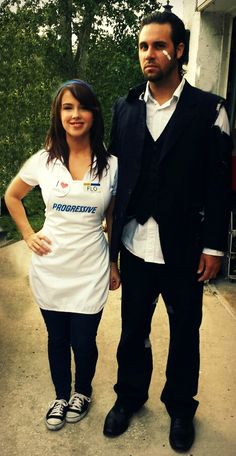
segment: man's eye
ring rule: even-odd
[[[139,49],[142,50],[146,50],[147,48],[148,47],[144,44],[143,44],[139,46]]]

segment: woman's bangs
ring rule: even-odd
[[[92,111],[97,110],[98,106],[97,105],[96,99],[93,93],[86,87],[78,84],[74,84],[74,85],[68,87],[74,97],[78,100],[81,105],[82,106],[87,109]]]

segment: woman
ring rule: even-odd
[[[91,86],[82,80],[76,79],[64,83],[59,89],[52,103],[51,124],[45,143],[45,148],[32,156],[23,166],[6,191],[5,200],[10,213],[29,248],[33,251],[30,272],[30,283],[35,299],[39,306],[48,331],[48,354],[52,380],[55,388],[56,398],[51,404],[46,416],[46,424],[49,430],[59,430],[66,422],[73,423],[79,421],[87,413],[91,398],[92,388],[91,384],[95,371],[98,354],[96,343],[97,330],[109,290],[109,249],[102,227],[102,222],[105,214],[109,239],[111,231],[112,215],[116,186],[117,160],[106,151],[103,142],[104,128],[100,105]],[[45,221],[42,229],[35,234],[27,218],[22,200],[35,185],[40,186],[45,204]],[[73,351],[75,363],[75,389],[71,397],[71,346]],[[110,289],[116,289],[119,285],[119,278],[112,274]]]

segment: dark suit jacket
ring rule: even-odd
[[[166,263],[173,266],[196,267],[202,248],[206,247],[218,250],[226,250],[227,240],[230,192],[230,163],[232,144],[230,137],[220,131],[219,127],[214,126],[218,113],[218,108],[224,101],[217,96],[193,87],[186,81],[175,111],[167,126],[168,132],[159,163],[156,191],[156,198],[158,198],[160,239],[164,257]],[[113,217],[113,228],[111,246],[111,260],[116,261],[119,252],[123,227],[128,221],[126,212],[130,197],[135,187],[140,171],[146,124],[146,104],[143,100],[143,94],[146,84],[131,89],[127,97],[120,98],[116,103],[114,109],[111,136],[110,152],[118,157],[118,184],[115,207]]]

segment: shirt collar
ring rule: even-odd
[[[170,100],[169,100],[165,103],[171,103],[171,101],[175,99],[176,101],[177,102],[181,94],[185,84],[185,79],[183,78],[178,86],[174,92]],[[146,85],[146,88],[144,94],[143,99],[146,103],[149,101],[156,103],[156,101],[153,97],[150,91],[149,84],[149,80]]]

